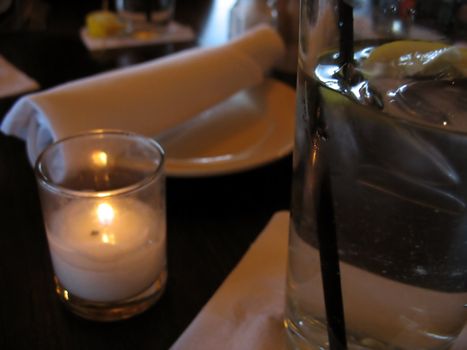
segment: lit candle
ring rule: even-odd
[[[153,284],[165,269],[165,224],[156,211],[138,200],[126,198],[98,199],[93,198],[72,201],[58,210],[54,215],[47,228],[47,233],[54,270],[60,282],[70,293],[83,299],[104,302],[123,300],[141,293]]]

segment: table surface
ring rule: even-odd
[[[0,239],[0,349],[168,349],[182,333],[238,262],[275,211],[289,208],[292,161],[290,156],[253,170],[229,175],[198,178],[168,178],[167,183],[168,255],[169,276],[166,292],[157,304],[146,312],[130,320],[110,323],[100,323],[83,320],[71,314],[58,300],[52,282],[52,271],[33,171],[27,160],[24,143],[17,139],[0,134],[0,217],[2,224]],[[197,41],[180,44],[169,44],[133,49],[122,49],[96,53],[89,52],[80,41],[78,32],[86,13],[100,6],[100,1],[43,1],[32,1],[37,5],[48,4],[46,16],[20,28],[0,28],[0,54],[40,83],[43,89],[68,81],[118,67],[145,61],[196,45],[205,46],[220,44],[226,40],[227,16],[231,0],[178,0],[175,16],[179,22],[190,25],[196,33]],[[0,119],[18,97],[0,99]],[[294,77],[282,76],[288,83],[293,84]]]

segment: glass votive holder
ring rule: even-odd
[[[63,303],[77,315],[91,320],[110,321],[129,318],[144,311],[157,301],[164,289],[167,279],[166,256],[166,220],[165,197],[164,152],[160,145],[152,139],[128,132],[98,130],[64,139],[49,146],[38,158],[35,169],[48,242],[54,273],[56,292]]]

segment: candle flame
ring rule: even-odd
[[[97,208],[97,216],[100,224],[106,226],[111,225],[115,217],[115,213],[113,208],[110,204],[106,203],[100,203]],[[109,244],[113,245],[116,244],[115,236],[111,233],[103,232],[100,237],[101,241],[105,244]]]
[[[105,233],[103,234],[101,239],[103,243],[109,243],[110,240],[108,235],[109,234]]]
[[[106,152],[102,151],[97,151],[92,154],[92,160],[95,165],[101,167],[103,167],[107,166],[108,162],[108,156]]]
[[[102,203],[98,205],[97,210],[97,215],[99,222],[103,225],[110,225],[113,221],[115,215],[113,207],[110,204],[106,203]]]
[[[115,236],[113,234],[103,233],[101,237],[101,241],[106,244],[110,244],[115,245],[116,243]]]

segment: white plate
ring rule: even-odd
[[[166,172],[169,176],[186,177],[217,175],[237,172],[260,166],[278,159],[290,153],[293,147],[295,111],[295,90],[278,80],[268,79],[260,86],[240,92],[180,126],[158,137],[158,141],[162,144],[166,152]]]

